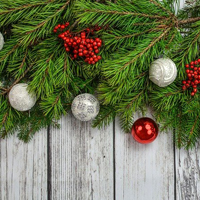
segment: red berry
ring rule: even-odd
[[[194,96],[196,94],[193,92],[191,92],[191,96]]]
[[[186,86],[182,86],[182,89],[185,90],[187,89]]]
[[[198,75],[195,75],[194,78],[197,79],[198,79]]]
[[[98,62],[98,58],[94,58],[94,61],[97,62]]]
[[[196,71],[194,71],[194,75],[197,75],[199,73]]]
[[[187,84],[186,83],[186,87],[189,87],[191,85]]]
[[[90,58],[90,61],[93,61],[93,58]]]
[[[77,58],[77,54],[74,54],[74,58]]]
[[[185,67],[188,68],[189,68],[189,64],[186,64]]]
[[[90,39],[86,39],[86,42],[89,43],[90,41]]]
[[[193,92],[196,93],[197,91],[196,87],[195,89],[194,87]]]
[[[61,29],[64,29],[65,27],[65,25],[61,25]]]
[[[65,24],[66,27],[70,25],[69,24],[71,23],[67,22]]]
[[[81,52],[84,50],[82,49],[77,50],[80,52]]]
[[[97,56],[98,60],[102,59],[101,58],[101,56]]]
[[[83,53],[86,54],[89,52],[86,50],[84,50]]]
[[[196,60],[200,63],[200,59]]]
[[[186,84],[186,81],[184,80],[181,82],[184,84]]]
[[[197,85],[193,85],[193,88],[197,88]]]
[[[81,52],[80,51],[79,56],[83,56],[83,53]]]
[[[198,66],[198,61],[197,60],[194,62],[196,66],[197,64]]]
[[[96,48],[95,53],[98,54],[99,52],[98,48],[97,50]]]
[[[99,41],[97,44],[98,47],[101,47],[101,43]]]
[[[194,70],[197,71],[199,69],[196,67],[194,67]]]
[[[68,52],[71,50],[67,47],[66,50]]]
[[[200,75],[198,75],[198,79],[200,79]]]
[[[196,80],[193,82],[197,85],[199,82],[200,81]]]
[[[186,73],[190,73],[190,70],[188,69],[187,68]]]
[[[194,67],[194,65],[189,66],[191,67],[192,70]]]
[[[74,50],[73,53],[76,54],[79,52],[76,50]]]
[[[101,40],[98,38],[94,39],[98,42]]]
[[[58,31],[55,29],[52,31],[55,33]]]
[[[98,49],[98,47],[96,46],[94,46],[94,49]]]
[[[194,61],[192,61],[191,60],[190,65],[194,65]]]
[[[91,46],[91,44],[87,44],[87,48],[90,48]]]

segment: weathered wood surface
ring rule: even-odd
[[[61,118],[61,129],[50,129],[49,136],[45,130],[35,135],[31,143],[25,144],[20,141],[14,136],[0,142],[0,200],[52,199],[65,200],[87,199],[102,200],[110,200],[114,199],[119,200],[171,200],[175,199],[180,200],[200,200],[200,164],[199,160],[200,150],[200,142],[194,150],[187,151],[175,149],[173,143],[172,134],[161,133],[153,143],[146,145],[139,144],[135,142],[130,134],[124,134],[120,128],[117,119],[114,127],[112,123],[106,130],[99,130],[90,128],[90,123],[80,122],[70,116]],[[135,119],[142,117],[136,114]]]
[[[3,140],[0,140],[0,200],[27,200],[31,199],[40,200],[47,200],[47,130],[43,130],[36,134],[32,140],[28,144],[22,143],[24,142],[18,140],[16,136],[11,136],[7,139]]]
[[[156,140],[152,143],[144,145],[138,143],[134,141],[131,134],[124,134],[121,130],[118,122],[116,123],[115,146],[116,174],[116,200],[163,200],[167,199],[171,200],[174,199],[174,152],[172,135],[164,133],[159,134]],[[136,114],[135,120],[143,116]],[[148,116],[152,118],[151,114]]]
[[[176,178],[177,182],[176,189],[177,200],[200,200],[200,143],[199,141],[197,145],[196,145],[195,149],[187,151],[182,149],[181,150],[177,149],[176,150]]]
[[[61,130],[51,129],[50,138],[50,148],[51,156],[50,160],[51,176],[51,199],[56,200],[63,200],[68,199],[73,200],[77,199],[78,200],[109,200],[113,199],[113,179],[113,128],[112,123],[107,129],[103,130],[92,129],[90,123],[81,122],[69,116],[64,118],[59,122],[63,125]]]

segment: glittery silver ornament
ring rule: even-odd
[[[160,58],[156,60],[151,64],[149,71],[149,79],[154,83],[160,87],[165,87],[169,85],[176,79],[177,73],[177,69],[175,64],[171,59],[167,58]]]
[[[4,45],[4,38],[2,34],[1,33],[0,31],[0,49],[1,51]]]
[[[98,115],[100,107],[99,101],[92,95],[87,93],[83,93],[85,94],[81,94],[77,96],[76,96],[72,103],[72,107],[71,107],[73,115],[78,119],[82,121],[89,121],[93,119]]]
[[[9,101],[12,107],[17,110],[20,111],[25,111],[29,110],[35,105],[36,101],[36,95],[33,93],[29,93],[28,88],[27,90],[28,84],[24,83],[19,83],[12,87],[12,88],[9,93]]]

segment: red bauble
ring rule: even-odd
[[[158,127],[154,120],[150,119],[151,118],[143,117],[145,118],[141,118],[134,122],[132,129],[132,135],[135,140],[140,143],[145,144],[153,142],[156,138],[158,134]]]

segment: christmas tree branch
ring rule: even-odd
[[[6,94],[11,90],[13,86],[20,82],[30,70],[33,66],[34,65],[30,65],[26,70],[21,77],[16,80],[8,89],[5,89],[7,90],[2,93],[1,94],[1,95],[5,95]]]
[[[63,11],[70,2],[70,0],[68,1],[58,10],[52,15],[47,18],[47,19],[42,22],[40,22],[36,27],[35,26],[33,30],[26,32],[26,34],[29,34],[36,31],[47,23],[60,13],[62,11]]]
[[[177,23],[180,25],[183,25],[193,23],[199,21],[200,21],[200,17],[195,17],[197,18],[191,18],[183,20],[181,20]]]
[[[47,5],[50,1],[49,0],[46,2],[39,2],[34,4],[30,4],[22,5],[18,7],[13,8],[9,8],[6,10],[2,10],[0,13],[0,15],[7,14],[13,12],[19,11],[20,10],[27,9],[43,5]]]
[[[153,40],[149,45],[150,46],[148,46],[140,53],[130,61],[125,64],[120,70],[121,71],[123,70],[128,66],[133,63],[147,51],[151,48],[160,40],[164,37],[165,37],[168,32],[170,31],[171,27],[168,28],[158,37]]]

